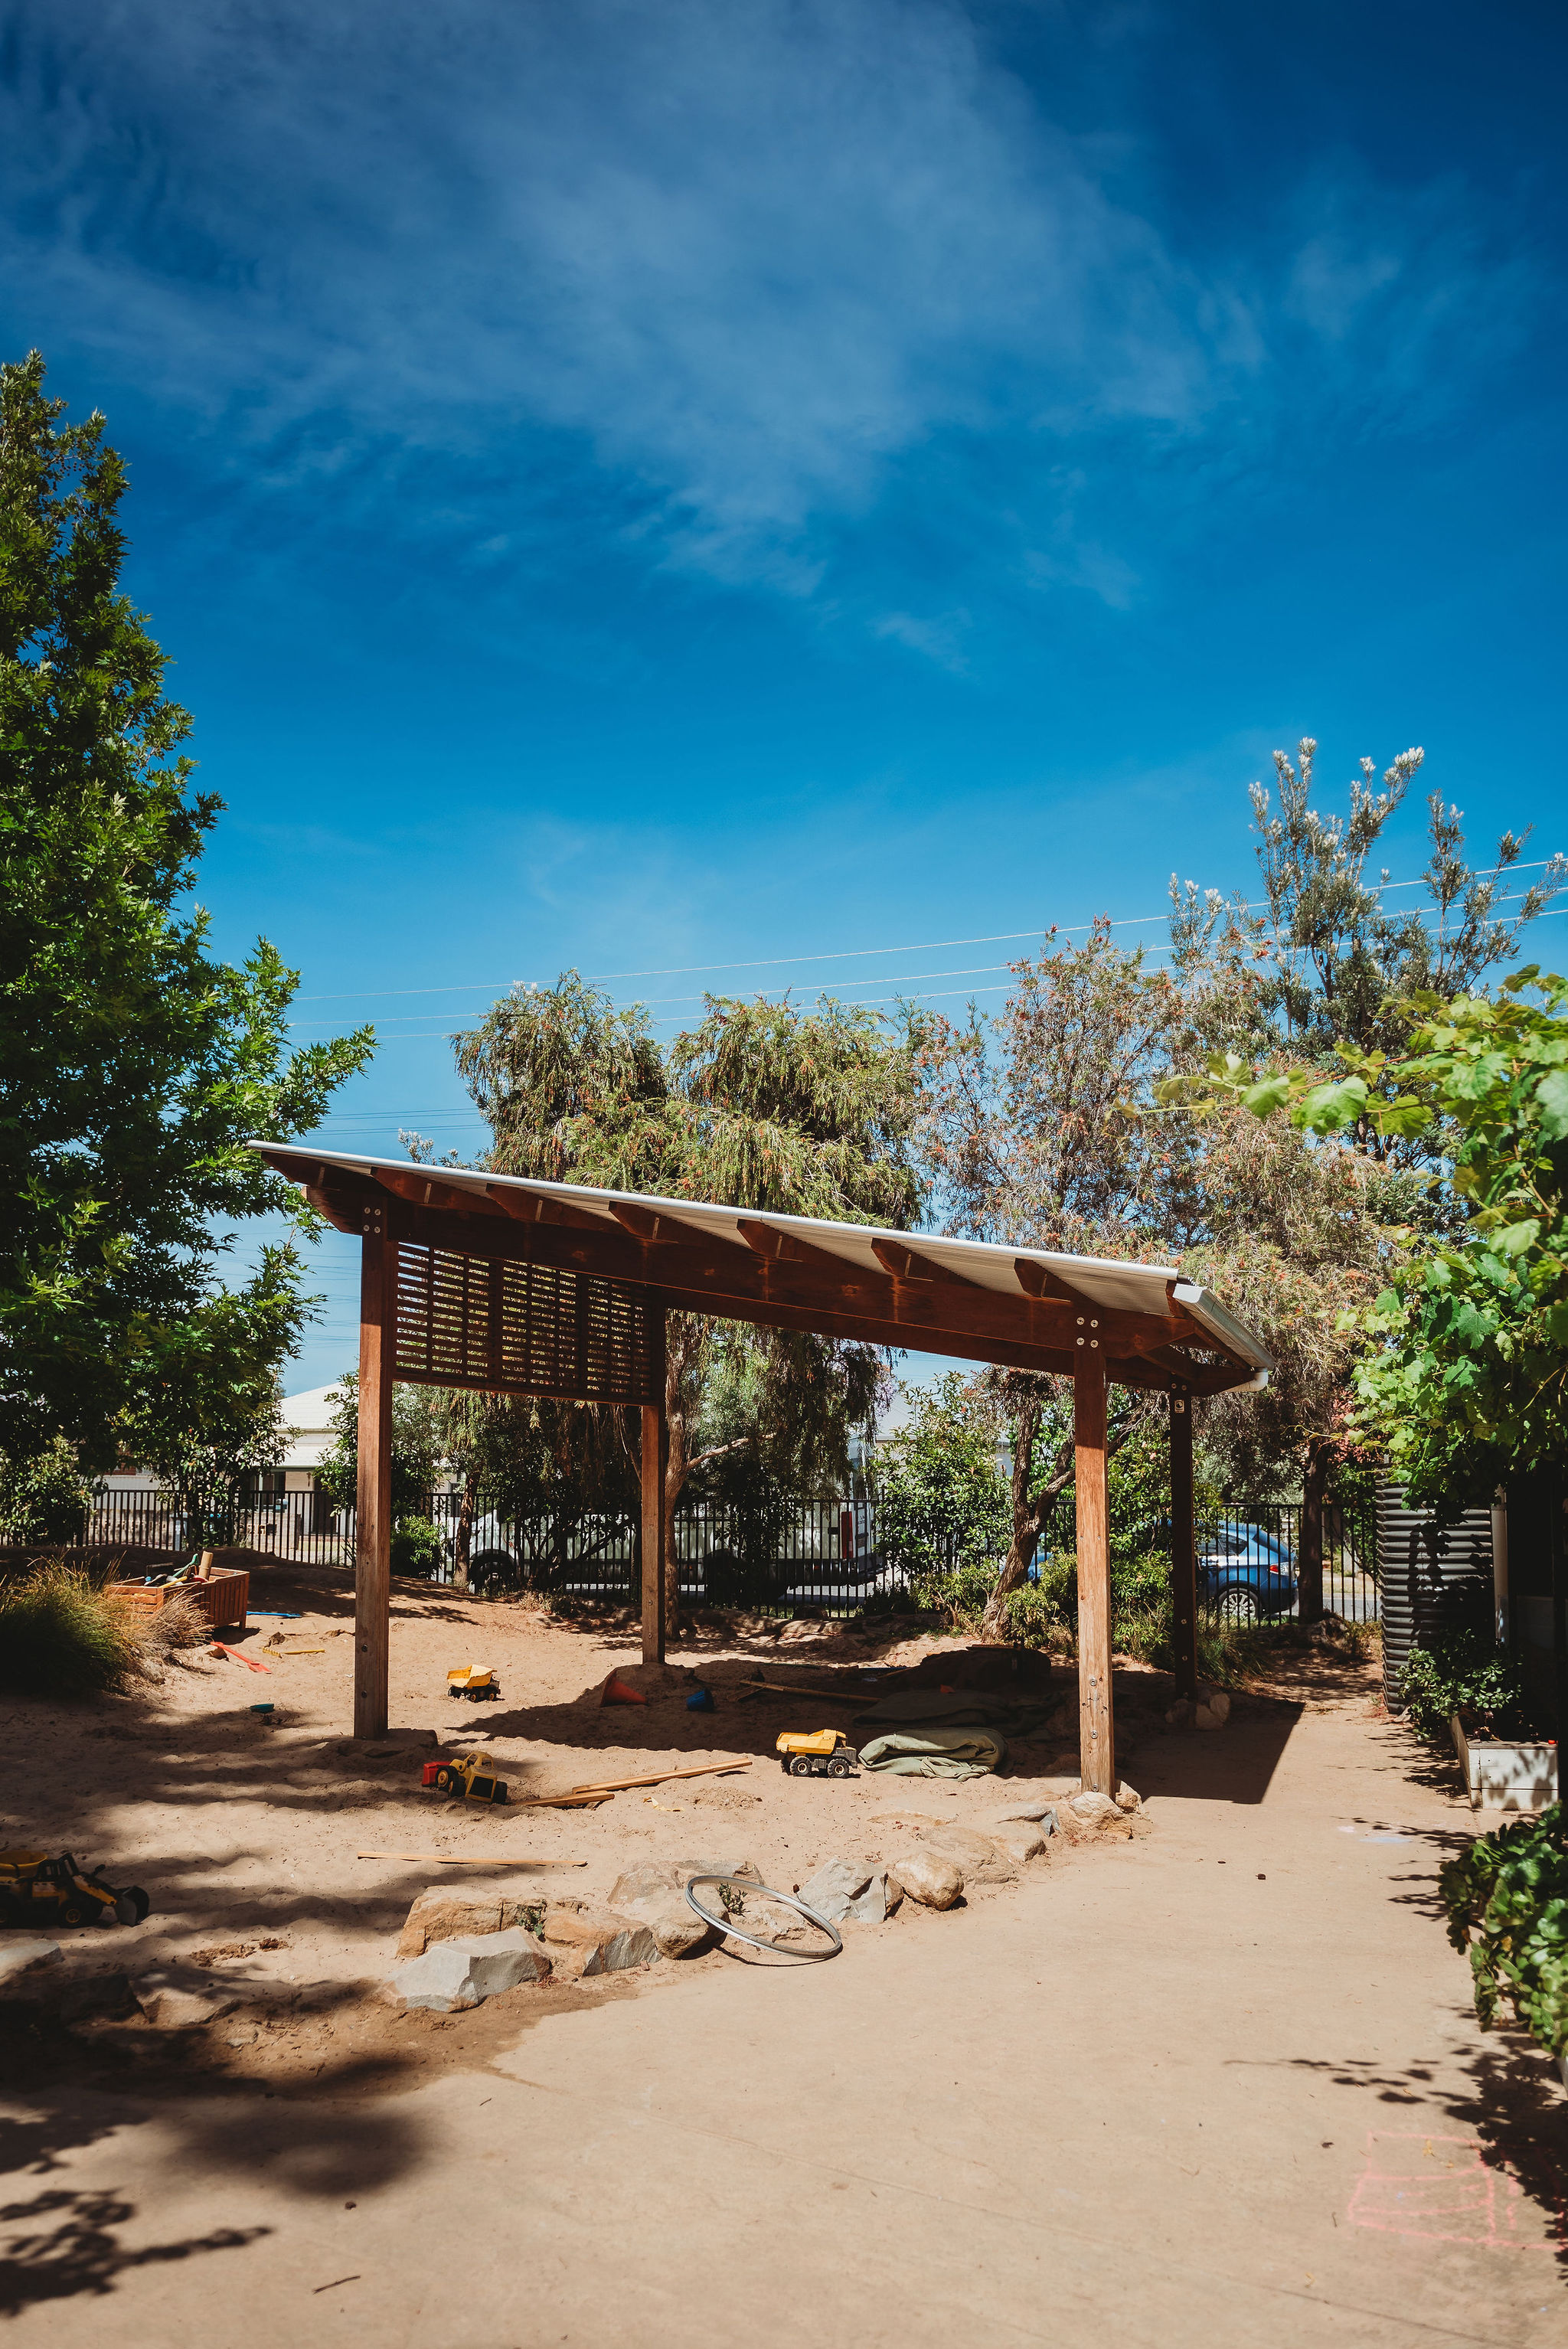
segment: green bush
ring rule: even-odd
[[[77,1543],[82,1539],[91,1496],[78,1467],[74,1448],[64,1436],[57,1436],[40,1454],[22,1463],[0,1458],[0,1540],[17,1546],[49,1543]]]
[[[439,1529],[428,1518],[407,1517],[396,1526],[390,1538],[390,1569],[394,1573],[413,1578],[431,1579],[439,1571],[445,1556],[445,1545]]]
[[[1483,2028],[1492,2027],[1501,2000],[1507,1999],[1516,2020],[1554,2057],[1568,2053],[1568,1807],[1559,1801],[1535,1820],[1516,1822],[1473,1842],[1467,1852],[1439,1870],[1439,1890],[1448,1912],[1449,1939],[1456,1949],[1470,1955],[1477,2015]]]
[[[1490,1630],[1463,1625],[1436,1634],[1409,1650],[1399,1689],[1411,1727],[1428,1743],[1442,1747],[1450,1744],[1452,1717],[1458,1713],[1467,1731],[1513,1735],[1526,1733],[1526,1701],[1518,1665],[1491,1640]]]
[[[121,1688],[141,1667],[141,1651],[135,1612],[123,1602],[105,1595],[80,1568],[54,1558],[39,1561],[23,1574],[0,1581],[0,1684],[15,1693],[68,1699]]]
[[[1007,1596],[1004,1618],[1006,1639],[1013,1644],[1037,1650],[1071,1650],[1074,1638],[1072,1629],[1061,1612],[1051,1591],[1042,1583],[1026,1584]]]

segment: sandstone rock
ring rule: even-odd
[[[1192,1707],[1187,1699],[1179,1699],[1165,1712],[1164,1720],[1169,1726],[1175,1727],[1184,1726],[1191,1718]]]
[[[1231,1710],[1231,1699],[1223,1691],[1217,1691],[1212,1693],[1206,1702],[1199,1702],[1194,1714],[1195,1726],[1200,1730],[1211,1730],[1223,1727],[1228,1722]]]
[[[47,1967],[61,1962],[62,1953],[59,1944],[44,1937],[25,1936],[0,1945],[0,1994],[6,1992],[28,1976],[36,1976]]]
[[[1110,1819],[1118,1819],[1121,1815],[1118,1804],[1109,1796],[1101,1793],[1086,1791],[1072,1797],[1068,1806],[1076,1819],[1088,1825],[1098,1826]]]
[[[447,2012],[463,2012],[497,1994],[529,1982],[548,1980],[552,1971],[551,1959],[535,1938],[519,1926],[494,1933],[463,1936],[433,1943],[423,1955],[397,1969],[387,1984],[388,1994],[399,2004]]]
[[[800,1901],[833,1923],[849,1920],[881,1923],[895,1910],[903,1895],[890,1882],[887,1871],[867,1862],[833,1858],[822,1864],[808,1882],[797,1889]]]
[[[1024,1823],[1038,1825],[1045,1834],[1054,1832],[1055,1816],[1055,1797],[1038,1796],[1006,1806],[989,1814],[986,1822],[986,1828]]]
[[[661,1955],[672,1959],[694,1954],[712,1944],[713,1930],[690,1908],[684,1887],[693,1876],[717,1875],[745,1877],[759,1881],[755,1866],[748,1860],[735,1862],[693,1859],[666,1863],[647,1862],[624,1874],[610,1889],[609,1905],[613,1910],[650,1926]],[[717,1888],[710,1888],[713,1899],[717,1899]]]
[[[822,1619],[807,1617],[792,1619],[784,1624],[779,1635],[781,1643],[792,1644],[831,1637],[833,1627]]]
[[[921,1843],[957,1867],[965,1882],[1011,1882],[1016,1875],[1016,1864],[993,1837],[955,1823],[938,1822],[922,1835]]]
[[[951,1908],[962,1896],[965,1886],[964,1873],[958,1865],[924,1845],[895,1857],[889,1870],[904,1893],[923,1905],[940,1909]]]
[[[545,1918],[543,1936],[556,1979],[588,1978],[658,1961],[662,1953],[649,1924],[608,1911],[552,1906]]]
[[[1115,1800],[1119,1808],[1125,1813],[1137,1813],[1142,1808],[1141,1797],[1127,1782],[1121,1781],[1117,1787]]]
[[[239,1991],[197,1970],[172,1964],[152,1969],[133,1980],[131,1992],[145,2019],[156,2028],[179,2030],[204,2025],[233,2011],[240,2002]]]
[[[1039,1826],[1026,1822],[1016,1822],[992,1826],[991,1839],[1006,1858],[1018,1867],[1044,1856],[1048,1856],[1048,1847],[1046,1836]]]
[[[411,1907],[394,1954],[400,1960],[417,1958],[433,1942],[459,1936],[490,1934],[520,1926],[534,1931],[543,1920],[546,1906],[542,1899],[529,1901],[497,1897],[481,1900],[465,1899],[438,1889],[419,1895]]]

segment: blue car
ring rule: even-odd
[[[1211,1530],[1200,1546],[1197,1559],[1198,1599],[1225,1620],[1244,1623],[1270,1619],[1290,1613],[1295,1605],[1296,1592],[1293,1551],[1279,1536],[1258,1525],[1226,1524]]]

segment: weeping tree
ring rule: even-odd
[[[641,1007],[623,1008],[569,972],[553,989],[515,989],[457,1043],[457,1064],[494,1137],[488,1165],[502,1173],[906,1229],[917,1219],[923,1197],[913,1149],[919,1069],[930,1025],[914,1013],[893,1022],[869,1009],[824,1001],[810,1013],[789,1004],[708,997],[701,1024],[662,1047]],[[673,1628],[676,1606],[675,1509],[691,1476],[747,1451],[773,1479],[808,1485],[845,1474],[849,1435],[872,1417],[883,1365],[872,1348],[828,1337],[749,1328],[683,1310],[666,1316],[666,1618]]]

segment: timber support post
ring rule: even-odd
[[[1196,1599],[1192,1407],[1191,1395],[1177,1390],[1170,1397],[1171,1568],[1173,1616],[1173,1660],[1177,1698],[1195,1702],[1197,1691]]]
[[[387,1734],[389,1640],[393,1313],[393,1252],[387,1235],[387,1208],[373,1204],[365,1209],[361,1265],[360,1352],[357,1399],[357,1483],[356,1493],[354,1735],[376,1740]]]
[[[1105,1354],[1097,1337],[1079,1337],[1074,1373],[1075,1456],[1075,1498],[1078,1564],[1081,1777],[1083,1791],[1116,1795],[1106,1441],[1107,1393]]]
[[[650,1299],[651,1383],[657,1401],[642,1406],[640,1469],[642,1655],[645,1664],[665,1661],[665,1585],[668,1565],[666,1556],[665,1490],[668,1454],[668,1424],[665,1394],[666,1366],[665,1325],[663,1305]]]

